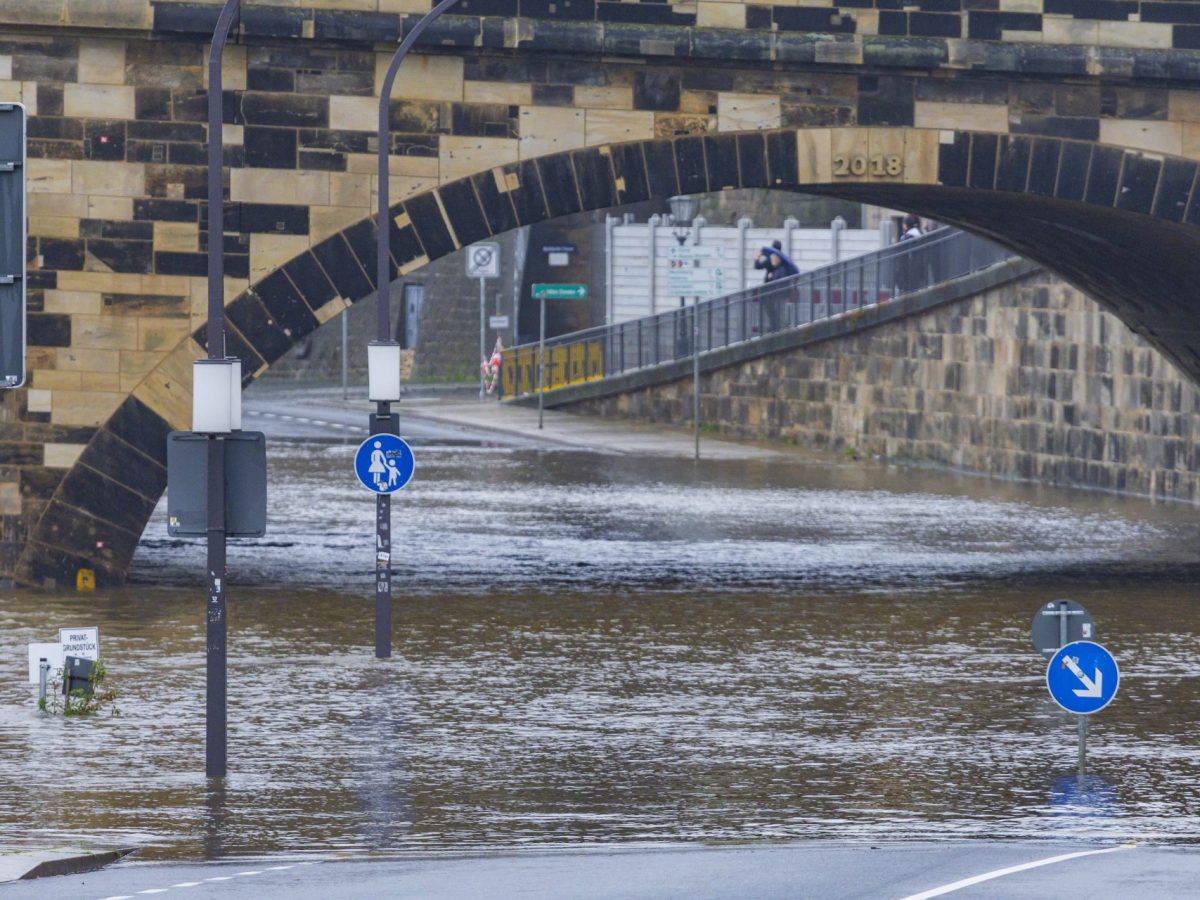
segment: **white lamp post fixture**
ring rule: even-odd
[[[196,360],[193,364],[193,413],[192,430],[197,433],[222,434],[240,430],[242,426],[241,403],[241,360],[234,358]]]
[[[400,343],[375,341],[368,344],[368,399],[372,402],[399,402],[401,398],[401,379],[400,375],[401,357]]]
[[[698,198],[686,195],[679,195],[668,198],[673,221],[673,233],[681,246],[685,243],[698,211]]]

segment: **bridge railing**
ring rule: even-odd
[[[556,336],[545,341],[545,391],[691,358],[695,340],[701,353],[791,330],[877,304],[978,271],[1013,257],[1009,251],[973,235],[946,227],[887,248],[801,274],[643,318]],[[502,373],[504,397],[538,392],[538,343],[505,349]]]

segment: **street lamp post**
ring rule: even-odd
[[[207,501],[206,704],[206,777],[223,778],[227,771],[227,642],[225,482],[225,443],[221,436],[241,428],[241,361],[225,355],[223,240],[223,138],[222,57],[228,35],[239,12],[240,0],[226,0],[217,19],[209,55],[208,113],[208,219],[207,232],[208,290],[207,357],[193,364],[193,432],[207,433]]]
[[[698,296],[694,296],[692,310],[693,401],[694,457],[697,461],[700,457],[699,421],[700,417],[699,363],[699,343]],[[673,233],[682,249],[691,232],[691,225],[697,213],[698,201],[696,197],[680,195],[669,199],[674,224]],[[682,310],[687,298],[680,296],[680,306]]]
[[[368,346],[369,381],[368,400],[377,403],[376,413],[369,420],[371,433],[399,434],[398,419],[391,414],[391,403],[400,401],[399,367],[400,363],[400,346],[390,336],[390,238],[392,222],[390,212],[389,189],[390,124],[389,103],[396,76],[404,59],[426,29],[459,0],[443,0],[421,18],[404,38],[392,57],[381,86],[378,115],[377,178],[377,339]],[[376,577],[375,654],[378,659],[391,656],[392,604],[391,579],[390,495],[381,493],[376,498]]]

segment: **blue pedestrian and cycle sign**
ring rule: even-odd
[[[391,494],[405,487],[412,479],[415,463],[411,448],[402,438],[389,434],[377,434],[365,439],[356,452],[354,461],[355,473],[364,487],[375,494]]]
[[[1049,661],[1046,676],[1047,687],[1054,701],[1067,712],[1088,715],[1105,708],[1116,695],[1120,677],[1118,666],[1112,654],[1102,646],[1090,641],[1075,641],[1060,648]]]

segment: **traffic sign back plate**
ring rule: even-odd
[[[262,537],[266,532],[267,488],[265,438],[263,432],[237,431],[219,437],[224,453],[226,535],[230,537]],[[170,432],[167,446],[168,470],[167,502],[168,532],[170,536],[207,536],[208,435],[191,432]]]
[[[1061,599],[1044,603],[1034,615],[1031,632],[1032,644],[1037,651],[1047,657],[1053,654],[1062,646],[1073,641],[1084,640],[1093,640],[1096,636],[1093,617],[1081,604],[1070,600]],[[1061,621],[1066,618],[1066,641],[1061,640]]]

